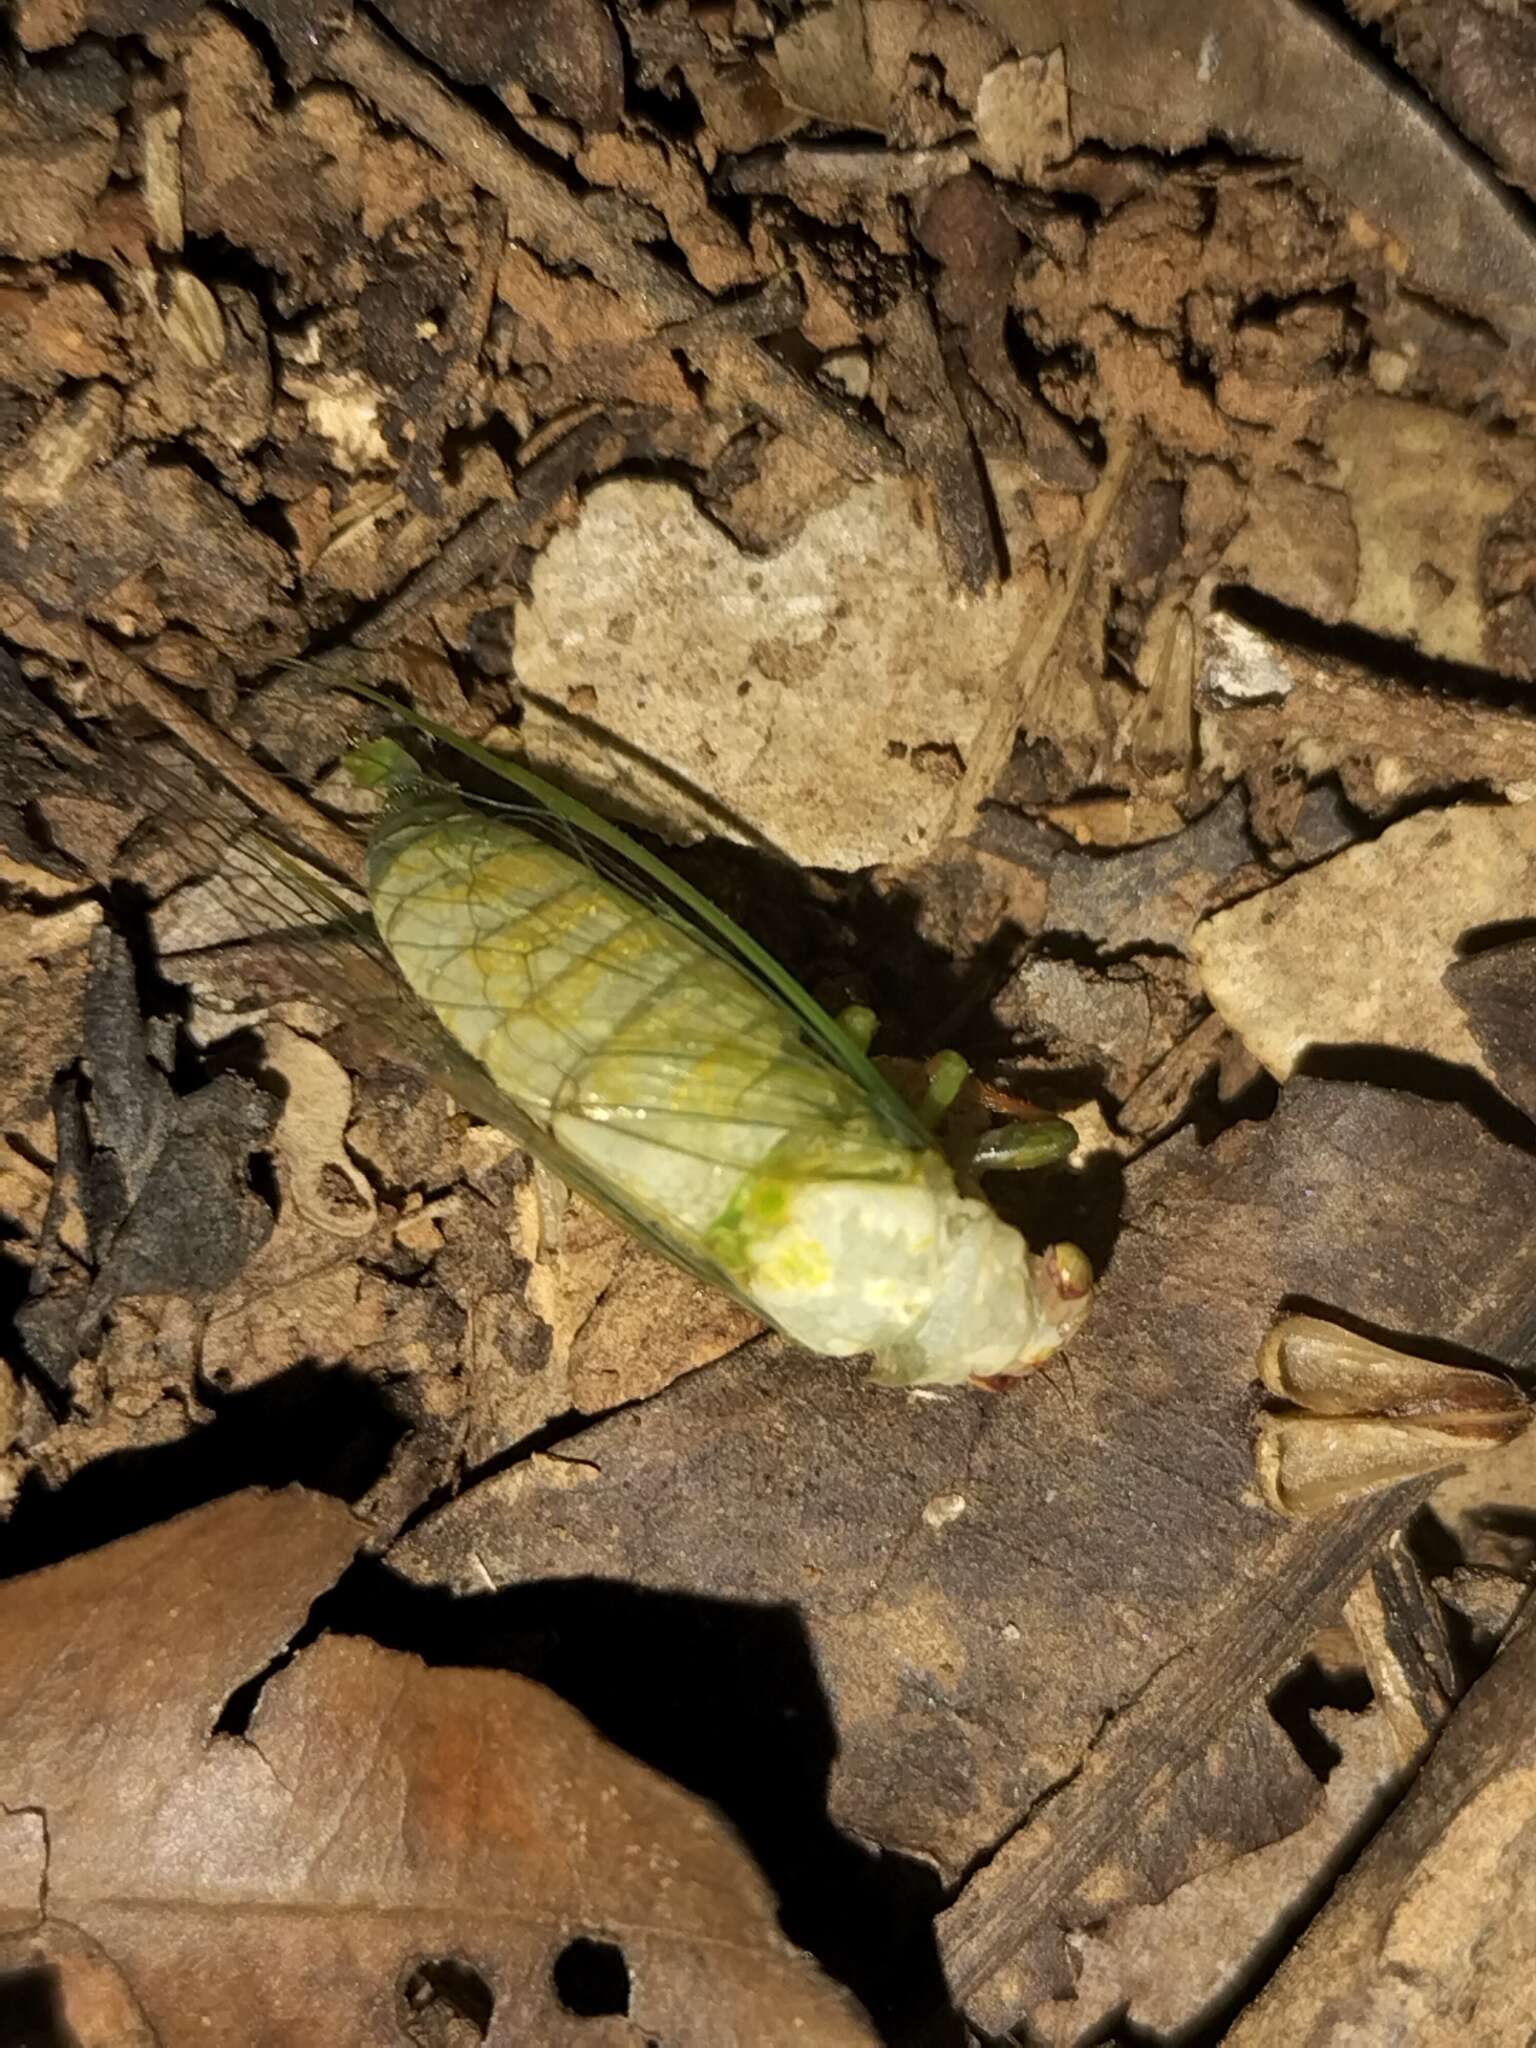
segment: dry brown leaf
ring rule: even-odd
[[[1271,1938],[1279,1916],[1324,1888],[1339,1860],[1367,1836],[1401,1765],[1383,1716],[1325,1709],[1313,1718],[1319,1737],[1339,1750],[1317,1813],[1291,1834],[1201,1875],[1154,1904],[1128,1907],[1078,1938],[1073,1949],[1080,1968],[1075,1997],[1064,2008],[1055,2002],[1032,2009],[1029,2020],[1049,2048],[1075,2048],[1099,2026],[1130,2020],[1150,2034],[1178,2038],[1238,1994]]]
[[[1018,51],[1043,52],[1062,46],[1073,131],[1079,144],[1093,137],[1117,149],[1194,150],[1213,138],[1269,158],[1297,162],[1359,210],[1362,221],[1395,238],[1416,285],[1458,307],[1486,315],[1528,349],[1536,342],[1536,250],[1526,224],[1491,171],[1436,122],[1426,107],[1322,13],[1288,0],[1107,0],[1089,8],[1068,0],[979,0],[978,10]]]
[[[1342,490],[1317,484],[1282,469],[1259,472],[1245,498],[1243,523],[1222,556],[1222,575],[1332,624],[1352,615],[1360,582],[1359,545],[1349,496]],[[1361,514],[1376,532],[1374,506],[1364,505]]]
[[[1487,1067],[1505,1094],[1536,1120],[1536,1044],[1532,1028],[1536,1013],[1536,942],[1529,938],[1482,952],[1454,964],[1447,972],[1447,986],[1465,1013]]]
[[[83,43],[50,65],[8,65],[0,78],[0,247],[21,258],[64,256],[78,247],[97,200],[106,187],[118,146],[117,116],[127,93],[125,75],[108,47]]]
[[[874,2039],[852,2004],[782,1940],[768,1889],[719,1820],[698,1802],[602,1742],[571,1708],[528,1681],[499,1671],[433,1668],[358,1638],[324,1637],[266,1680],[244,1734],[213,1732],[228,1696],[282,1647],[360,1542],[360,1526],[339,1502],[298,1491],[245,1493],[8,1585],[0,1595],[0,1631],[10,1648],[0,1672],[0,1970],[58,1971],[60,2008],[84,2048],[152,2040],[163,2047],[405,2040],[412,1988],[446,1958],[482,1990],[487,2048],[663,2038],[680,2048],[797,2042],[813,2048],[851,2048]],[[576,1937],[621,1948],[629,2017],[597,2033],[561,2002],[552,1968]],[[100,1999],[103,1977],[120,2001],[109,2018]],[[123,2011],[134,2011],[143,2034],[120,2032]]]
[[[1395,59],[1426,88],[1464,134],[1486,152],[1507,176],[1536,194],[1536,132],[1532,126],[1530,84],[1536,69],[1536,24],[1527,8],[1476,1],[1448,7],[1439,0],[1348,0],[1351,12],[1370,29],[1380,33]]]
[[[1522,1621],[1490,1669],[1475,1684],[1404,1799],[1261,1994],[1226,2037],[1232,2048],[1360,2048],[1394,2040],[1436,2048],[1465,2040],[1490,2048],[1514,2048],[1528,2037],[1536,1941],[1529,1882],[1530,1844],[1536,1832],[1536,1774],[1531,1767],[1533,1691],[1536,1687],[1536,1627],[1528,1604]]]
[[[527,0],[515,9],[466,9],[446,0],[387,0],[382,10],[395,29],[436,65],[466,83],[506,94],[508,86],[521,86],[538,95],[559,114],[603,130],[617,123],[625,98],[623,45],[604,0]]]
[[[714,1599],[792,1603],[803,1615],[840,1734],[829,1807],[842,1826],[959,1868],[994,1844],[1041,1793],[1075,1771],[1102,1718],[1168,1660],[1220,1687],[1204,1657],[1178,1662],[1179,1645],[1230,1627],[1231,1655],[1252,1617],[1254,1586],[1289,1582],[1299,1532],[1258,1505],[1251,1480],[1252,1360],[1286,1294],[1338,1299],[1385,1326],[1425,1329],[1506,1355],[1510,1304],[1525,1297],[1532,1165],[1455,1108],[1363,1088],[1299,1081],[1269,1124],[1240,1126],[1203,1152],[1186,1139],[1161,1148],[1126,1175],[1130,1216],[1095,1310],[1064,1362],[1005,1397],[907,1401],[868,1389],[854,1367],[792,1356],[769,1339],[566,1442],[561,1452],[593,1467],[588,1484],[559,1490],[517,1469],[494,1476],[423,1521],[392,1554],[413,1579],[461,1589],[594,1574]],[[1118,1857],[1136,1863],[1136,1818],[1120,1808]],[[1138,1754],[1161,1755],[1166,1727],[1159,1717]],[[1439,1199],[1453,1175],[1465,1198]]]

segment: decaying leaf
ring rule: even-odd
[[[1330,414],[1324,443],[1347,500],[1359,551],[1358,583],[1345,613],[1351,623],[1416,644],[1430,655],[1497,667],[1491,618],[1484,604],[1485,550],[1499,522],[1536,483],[1536,444],[1499,435],[1440,408],[1370,394],[1344,402]]]
[[[1336,1866],[1367,1835],[1401,1767],[1383,1716],[1325,1709],[1314,1718],[1318,1737],[1339,1751],[1316,1810],[1295,1831],[1192,1879],[1155,1903],[1126,1907],[1072,1942],[1078,1974],[1071,2001],[1042,2003],[1029,2011],[1030,2025],[1051,2048],[1075,2048],[1097,2026],[1126,2018],[1149,2033],[1173,2036],[1204,2023],[1235,1995],[1272,1934],[1277,1913],[1322,1894]]]
[[[1034,184],[1048,167],[1069,158],[1073,150],[1064,51],[1058,46],[1040,54],[1010,59],[990,70],[981,81],[976,100],[977,135],[983,159],[996,173]]]
[[[54,1381],[64,1387],[79,1354],[93,1346],[104,1316],[124,1297],[160,1293],[215,1294],[233,1280],[272,1230],[271,1212],[249,1185],[248,1161],[270,1132],[277,1105],[252,1084],[229,1072],[180,1097],[149,1054],[129,956],[120,935],[99,925],[91,940],[83,1029],[89,1089],[58,1088],[54,1096],[61,1167],[28,1302],[18,1317],[29,1351]]]
[[[852,2004],[779,1936],[767,1887],[710,1810],[602,1742],[574,1711],[529,1681],[494,1670],[436,1669],[358,1638],[324,1636],[266,1679],[244,1733],[213,1731],[230,1694],[279,1651],[357,1546],[362,1529],[339,1502],[296,1490],[245,1493],[9,1585],[0,1596],[0,1629],[10,1647],[0,1677],[0,1969],[55,1983],[58,2007],[84,2048],[122,2043],[310,2043],[401,2039],[421,1983],[469,1986],[485,2042],[571,2044],[600,2037],[561,1995],[561,1957],[574,1941],[613,1948],[621,1985],[601,2039],[715,2044],[792,2040],[816,2048],[851,2048],[874,2038]],[[143,2032],[119,2031],[126,2010]]]
[[[1267,1515],[1252,1493],[1251,1361],[1287,1295],[1349,1300],[1353,1312],[1387,1327],[1421,1327],[1505,1356],[1532,1256],[1522,1220],[1534,1169],[1458,1109],[1346,1085],[1295,1083],[1271,1123],[1236,1130],[1205,1152],[1176,1142],[1127,1173],[1128,1214],[1097,1312],[1061,1368],[1034,1376],[1009,1398],[908,1402],[870,1391],[854,1369],[794,1359],[766,1340],[559,1447],[590,1470],[576,1490],[521,1469],[493,1477],[425,1520],[393,1554],[412,1578],[465,1589],[587,1574],[739,1601],[791,1601],[803,1612],[841,1736],[829,1801],[841,1824],[958,1867],[1003,1836],[1041,1793],[1075,1770],[1102,1719],[1193,1642],[1205,1643],[1252,1606],[1245,1588],[1293,1573],[1313,1536]],[[926,1505],[959,1499],[960,1511],[925,1520]]]
[[[1400,244],[1420,286],[1462,308],[1484,314],[1529,349],[1535,339],[1536,255],[1528,231],[1491,172],[1441,128],[1419,101],[1387,73],[1376,71],[1328,19],[1291,0],[1274,7],[1261,0],[1214,6],[1210,0],[1119,0],[1085,9],[1065,0],[983,0],[978,11],[1020,51],[1062,50],[1073,132],[1079,143],[1094,137],[1115,148],[1192,149],[1215,137],[1272,159],[1300,162]],[[1126,91],[1128,53],[1134,53],[1135,92]]]
[[[1529,1988],[1536,1965],[1536,1930],[1526,1876],[1536,1819],[1536,1775],[1531,1771],[1532,1703],[1536,1693],[1536,1633],[1527,1604],[1523,1621],[1440,1739],[1419,1778],[1256,2002],[1226,2037],[1234,2048],[1331,2048],[1342,2042],[1474,2040],[1514,2046],[1528,2026]]]
[[[1536,1047],[1531,1026],[1536,1015],[1536,941],[1528,938],[1503,946],[1495,946],[1454,963],[1447,971],[1446,984],[1465,1014],[1486,1066],[1504,1093],[1530,1116],[1536,1119]]]

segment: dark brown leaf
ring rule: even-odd
[[[1250,1466],[1254,1363],[1262,1337],[1287,1296],[1315,1296],[1387,1327],[1451,1335],[1501,1357],[1534,1254],[1521,1220],[1536,1192],[1536,1167],[1455,1108],[1348,1086],[1295,1083],[1272,1124],[1237,1129],[1206,1153],[1179,1142],[1132,1172],[1127,1216],[1103,1292],[1069,1359],[1002,1399],[973,1394],[916,1402],[869,1391],[854,1368],[799,1360],[769,1340],[586,1433],[557,1456],[488,1481],[423,1523],[396,1555],[414,1578],[462,1587],[589,1573],[717,1597],[795,1603],[805,1615],[842,1739],[829,1798],[841,1824],[957,1869],[1005,1835],[1038,1797],[1077,1769],[1099,1729],[1169,1665],[1212,1676],[1199,1711],[1211,1717],[1238,1706],[1235,1656],[1258,1597],[1303,1576],[1313,1552],[1257,1503]],[[565,1486],[567,1457],[580,1459],[583,1484]]]
[[[1528,1602],[1523,1622],[1444,1733],[1416,1783],[1255,2005],[1226,2037],[1230,2048],[1336,2048],[1344,2042],[1517,2043],[1529,2033],[1530,1987],[1536,1970],[1536,1911],[1528,1876],[1536,1826],[1536,1779],[1529,1766],[1536,1725],[1536,1631]]]
[[[1450,991],[1465,1012],[1471,1031],[1502,1091],[1534,1118],[1536,1113],[1536,940],[1528,938],[1473,954],[1449,967],[1445,979]]]

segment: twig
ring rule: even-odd
[[[927,296],[914,289],[897,301],[886,319],[880,362],[889,390],[888,410],[893,431],[919,472],[931,481],[935,496],[939,537],[949,574],[955,583],[979,594],[1000,582],[1005,570],[995,511],[987,479],[966,420],[953,393]]]
[[[460,592],[499,563],[516,547],[527,543],[587,472],[601,465],[605,449],[611,462],[647,440],[657,421],[656,413],[643,409],[627,414],[593,414],[576,424],[527,462],[516,478],[517,496],[482,507],[459,528],[431,559],[412,574],[351,637],[352,644],[370,652],[386,648],[400,638],[423,610]]]

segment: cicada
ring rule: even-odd
[[[394,985],[389,1011],[394,1048],[433,1070],[472,1112],[500,1124],[561,1177],[670,1259],[727,1292],[801,1346],[833,1358],[872,1354],[876,1381],[907,1387],[1016,1376],[1054,1354],[1084,1314],[1092,1287],[1084,1255],[1068,1244],[1035,1256],[935,1141],[935,1101],[911,1105],[867,1054],[869,1012],[837,1021],[749,935],[640,842],[528,768],[355,684],[412,730],[413,745],[375,738],[347,756],[353,779],[381,797],[362,861],[367,910],[352,933]],[[1018,1165],[1035,1151],[1027,1124],[1020,1143],[992,1145],[989,1157]],[[306,870],[285,854],[280,863],[289,891],[304,890]],[[466,767],[452,774],[422,756],[422,740]],[[953,1094],[953,1074],[929,1094]]]

